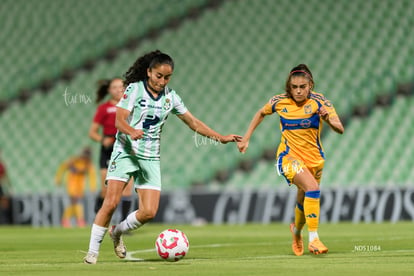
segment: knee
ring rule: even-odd
[[[115,210],[116,209],[119,202],[119,200],[113,197],[107,196],[104,199],[101,209],[105,212],[107,213],[111,213],[112,214]]]
[[[139,216],[138,220],[143,223],[147,222],[151,220],[156,216],[157,210],[139,210]]]
[[[308,183],[306,187],[305,192],[312,191],[320,190],[319,189],[319,184],[316,181]]]
[[[301,192],[298,191],[298,198],[300,197],[300,193],[306,193],[304,192],[319,190],[319,185],[315,178],[313,176],[309,171],[310,170],[305,169],[303,172],[299,173],[296,174],[293,180],[293,182],[298,188]]]

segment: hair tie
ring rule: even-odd
[[[307,72],[303,70],[295,70],[291,72],[290,71],[290,76],[291,76],[295,73],[303,73],[308,76],[311,80],[313,79],[311,75]]]

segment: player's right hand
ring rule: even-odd
[[[134,129],[134,131],[130,133],[130,136],[132,140],[137,140],[142,138],[144,133],[142,129]]]
[[[233,134],[229,134],[231,135],[223,136],[218,140],[222,143],[225,144],[229,142],[238,142],[242,140],[242,136]]]

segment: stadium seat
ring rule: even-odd
[[[150,28],[159,28],[173,18],[184,15],[190,8],[203,6],[208,0],[188,0],[171,2],[167,4],[163,1],[145,0],[139,2],[139,9],[135,0],[124,1],[119,5],[114,5],[112,0],[93,1],[86,4],[81,0],[74,0],[70,2],[61,3],[51,0],[27,1],[19,0],[3,2],[0,16],[4,22],[11,22],[2,25],[3,44],[4,49],[1,64],[2,72],[8,72],[7,80],[20,80],[19,83],[10,82],[10,86],[0,81],[0,99],[9,99],[17,96],[20,89],[25,88],[31,88],[37,85],[43,80],[62,73],[64,69],[78,67],[89,59],[101,56],[109,49],[120,46],[130,38],[144,35]],[[144,16],[152,12],[157,13],[157,16]],[[131,10],[134,10],[134,16],[128,16]],[[22,70],[26,78],[21,77]],[[132,27],[127,29],[126,24]],[[6,65],[13,62],[12,66]]]
[[[176,68],[169,86],[176,90],[193,113],[221,133],[244,133],[254,113],[274,95],[283,92],[285,80],[290,69],[300,63],[308,63],[315,77],[316,89],[332,101],[341,116],[350,116],[357,105],[373,105],[378,95],[393,92],[398,84],[414,80],[414,67],[411,63],[414,51],[410,11],[414,8],[412,1],[316,1],[300,1],[310,3],[300,18],[291,16],[293,2],[286,0],[279,1],[276,8],[273,0],[224,1],[218,8],[204,10],[198,18],[185,21],[176,28],[165,30],[157,37],[143,40],[135,50],[121,52],[112,62],[101,61],[90,71],[79,72],[70,82],[59,82],[47,95],[33,90],[36,95],[25,104],[14,103],[1,115],[0,124],[8,130],[0,132],[3,156],[10,158],[5,162],[18,165],[9,167],[17,193],[54,189],[51,179],[59,162],[76,153],[87,144],[93,146],[95,160],[98,154],[97,145],[87,137],[88,128],[96,107],[95,103],[66,105],[63,95],[65,91],[94,97],[96,80],[123,75],[137,57],[150,50],[158,48],[171,54],[176,62]],[[78,0],[59,4],[52,0],[41,0],[34,3],[19,0],[8,2],[0,11],[0,18],[19,18],[14,25],[5,20],[4,35],[10,35],[10,40],[4,38],[4,49],[8,56],[3,58],[1,66],[7,77],[1,76],[0,99],[10,98],[19,89],[57,75],[66,67],[75,67],[90,58],[102,55],[106,49],[119,46],[131,37],[142,34],[174,17],[185,14],[191,7],[199,7],[208,1],[173,1],[171,9],[163,8],[163,1],[143,1],[139,9],[135,9],[135,1],[130,0],[121,5],[113,6],[111,0],[106,0],[87,8]],[[402,167],[412,165],[412,160],[402,148],[394,150],[408,160],[406,164],[396,158],[388,158],[378,149],[395,140],[407,144],[406,137],[413,137],[413,128],[407,119],[396,126],[396,118],[413,118],[410,99],[397,99],[388,111],[375,109],[367,118],[352,119],[341,137],[327,130],[323,138],[327,154],[323,185],[330,186],[371,183],[385,185],[392,180],[406,186],[410,172]],[[178,118],[169,118],[163,134],[162,161],[163,180],[167,190],[177,187],[190,187],[193,182],[212,180],[217,169],[233,171],[243,159],[257,159],[265,149],[276,148],[280,137],[278,116],[274,115],[266,118],[252,137],[248,152],[241,156],[234,145],[218,145],[210,144],[196,147],[193,134]],[[239,188],[249,185],[256,187],[278,183],[273,161],[266,163],[260,161],[250,175],[234,173],[227,185]],[[125,19],[122,15],[129,14],[131,9],[137,11],[129,23],[130,28],[125,28]],[[35,18],[29,14],[38,14],[42,10],[54,15]],[[30,145],[21,138],[29,134],[35,141]],[[383,167],[374,170],[372,166],[394,166],[389,174]],[[33,40],[33,52],[24,47]],[[19,162],[22,156],[30,156],[30,161]],[[212,181],[211,187],[226,186]],[[157,17],[140,16],[157,12]],[[41,38],[40,43],[32,36],[36,33]],[[10,126],[10,119],[21,127]],[[65,10],[66,17],[55,11]],[[406,173],[393,172],[398,163],[398,170]],[[27,24],[33,25],[29,34]],[[24,37],[21,44],[15,42]],[[362,153],[370,157],[364,160]],[[40,175],[32,177],[38,170]],[[376,145],[374,150],[367,146]],[[361,173],[358,166],[365,168]],[[413,147],[406,147],[412,153]]]

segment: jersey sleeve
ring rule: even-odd
[[[138,88],[138,87],[137,83],[130,83],[125,90],[123,95],[121,99],[116,106],[131,111],[134,107],[135,100],[137,96]]]
[[[278,102],[279,101],[277,96],[273,96],[263,107],[262,110],[264,114],[269,115],[274,113],[275,111],[276,113],[276,106]]]
[[[176,115],[181,115],[187,112],[188,110],[185,105],[181,98],[180,97],[177,93],[175,93],[173,99],[173,106],[172,113]]]
[[[93,122],[97,123],[102,125],[104,120],[104,115],[105,115],[104,111],[102,107],[104,106],[100,105],[97,109],[93,119]]]
[[[334,107],[330,100],[328,100],[325,96],[322,101],[321,102],[321,103],[327,111],[330,117],[338,117],[338,116]]]

